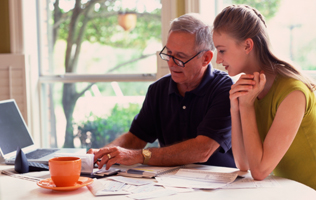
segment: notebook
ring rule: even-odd
[[[86,148],[37,148],[33,141],[32,137],[20,112],[14,99],[0,101],[0,153],[4,160],[6,164],[14,164],[17,148],[21,148],[30,162],[38,162],[42,163],[47,164],[49,159],[55,157],[55,154],[66,153],[86,154]]]

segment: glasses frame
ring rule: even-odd
[[[162,53],[166,47],[165,45],[164,48],[160,51],[159,55],[162,60],[168,61],[171,59],[169,58],[172,58],[174,62],[177,66],[184,67],[186,66],[184,65],[193,59],[201,53],[201,52],[206,51],[208,50],[203,50],[199,52],[195,55],[185,62],[182,61],[174,57],[174,56],[163,53]],[[162,57],[162,55],[167,56],[169,59],[166,59]],[[180,63],[183,65],[178,64]]]

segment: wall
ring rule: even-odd
[[[177,17],[181,16],[181,15],[185,14],[185,0],[177,0]]]
[[[9,0],[1,0],[0,3],[0,28],[1,26],[0,32],[0,36],[1,40],[0,45],[0,53],[10,53],[10,36],[9,17]]]

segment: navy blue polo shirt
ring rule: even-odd
[[[233,81],[225,72],[214,69],[209,65],[205,73],[199,86],[193,90],[185,93],[184,97],[179,94],[176,83],[172,79],[170,74],[163,77],[149,86],[143,105],[139,113],[135,117],[129,131],[139,138],[152,144],[157,138],[161,147],[169,146],[201,135],[211,138],[220,144],[220,146],[209,159],[205,164],[220,166],[235,167],[231,149],[231,126],[230,107],[229,92]]]

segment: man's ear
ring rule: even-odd
[[[244,43],[244,49],[246,53],[247,54],[248,54],[252,51],[254,44],[252,39],[250,38],[249,38],[245,40]]]
[[[211,61],[213,57],[213,52],[210,50],[206,51],[205,50],[203,57],[204,59],[202,64],[204,65],[202,66],[207,66]]]

